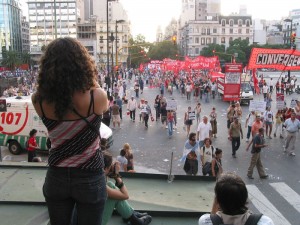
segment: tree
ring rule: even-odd
[[[11,69],[13,72],[17,66],[21,64],[21,59],[20,61],[19,53],[15,51],[7,51],[5,55],[7,56],[2,60],[2,65],[6,67]]]
[[[164,42],[159,42],[151,46],[149,50],[148,55],[151,59],[156,60],[162,60],[166,58],[177,59],[178,47],[177,45],[174,45],[172,41],[162,41]]]
[[[21,55],[21,60],[23,64],[28,64],[30,67],[31,61],[31,56],[29,52],[22,52]]]

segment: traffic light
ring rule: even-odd
[[[295,42],[296,37],[296,33],[293,33],[291,36],[291,43],[294,44]]]
[[[216,52],[215,49],[212,51],[215,56],[215,54]]]
[[[103,36],[100,36],[100,43],[103,43]]]
[[[172,40],[174,45],[176,45],[176,42],[177,38],[175,34],[173,37],[172,35]]]

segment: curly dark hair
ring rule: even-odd
[[[72,97],[75,91],[80,91],[84,92],[93,87],[97,78],[97,73],[96,66],[85,47],[77,40],[69,37],[64,38],[59,38],[51,42],[47,47],[44,54],[41,58],[40,63],[40,68],[37,81],[38,85],[36,95],[37,100],[44,100],[55,105],[55,116],[61,121],[68,111],[73,109]]]

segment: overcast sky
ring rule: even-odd
[[[132,25],[131,29],[133,36],[140,34],[144,35],[147,41],[155,41],[157,27],[160,25],[164,32],[165,26],[170,22],[172,18],[178,19],[181,11],[181,4],[182,0],[119,0],[122,4],[127,12]],[[300,0],[221,0],[221,13],[226,16],[232,12],[239,12],[239,5],[246,5],[248,10],[248,14],[252,15],[252,18],[257,18],[271,20],[277,19],[278,20],[283,17],[287,17],[289,13],[292,9],[300,9]],[[26,0],[20,0],[22,4],[22,9],[26,11],[23,15],[28,15]]]
[[[177,20],[181,11],[181,4],[182,0],[119,0],[127,11],[132,24],[132,33],[134,37],[138,34],[143,34],[146,38],[146,40],[151,42],[155,40],[157,27],[160,25],[164,32],[164,28],[174,16]],[[277,19],[278,20],[283,17],[287,17],[289,13],[292,9],[300,9],[300,0],[221,0],[221,13],[224,15],[228,15],[232,12],[238,12],[240,5],[247,5],[248,14],[252,14],[252,18],[257,18],[271,20]]]

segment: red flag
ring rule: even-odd
[[[259,85],[258,84],[258,80],[256,76],[256,69],[253,69],[252,72],[253,80],[255,91],[258,95],[260,92]]]

